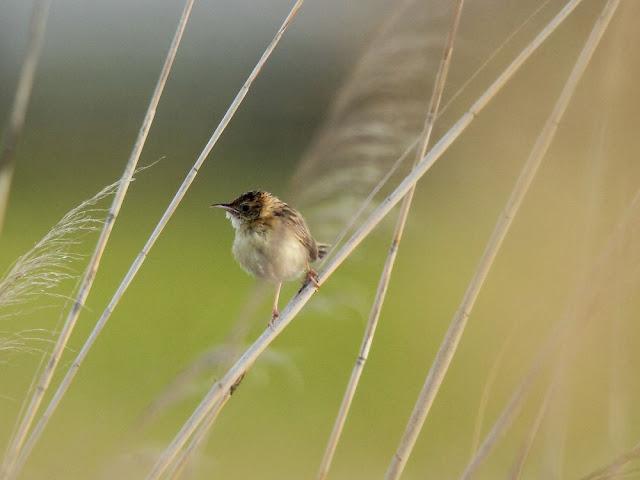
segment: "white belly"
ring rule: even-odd
[[[275,282],[288,281],[298,277],[308,268],[308,251],[294,236],[284,235],[265,235],[244,232],[237,230],[233,246],[233,253],[236,259],[247,272],[259,278]]]

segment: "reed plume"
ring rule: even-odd
[[[16,260],[0,280],[0,311],[18,305],[22,305],[33,299],[52,294],[53,291],[61,282],[75,278],[77,274],[72,268],[72,264],[83,257],[74,250],[82,243],[81,239],[83,234],[98,230],[103,221],[107,210],[95,208],[96,204],[116,191],[119,181],[106,187],[65,214],[57,224],[27,252]]]
[[[317,134],[303,157],[292,179],[292,195],[319,237],[330,241],[346,225],[368,194],[403,153],[412,146],[424,126],[425,107],[428,103],[448,26],[449,8],[448,2],[430,2],[426,5],[413,1],[404,1],[382,25],[339,92]]]

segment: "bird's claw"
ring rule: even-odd
[[[315,270],[311,269],[310,268],[307,272],[306,278],[304,283],[303,284],[302,288],[303,288],[307,285],[311,285],[315,288],[316,292],[320,287],[318,280],[318,274]]]
[[[276,309],[275,308],[272,312],[272,314],[271,318],[268,323],[268,325],[271,329],[272,328],[275,326],[275,322],[276,322],[280,315],[279,311]]]

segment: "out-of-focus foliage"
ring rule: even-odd
[[[254,282],[236,266],[230,253],[232,233],[227,221],[206,206],[254,187],[284,193],[297,180],[291,200],[321,228],[321,197],[365,192],[367,141],[352,150],[331,147],[329,130],[375,111],[375,104],[349,111],[344,100],[351,88],[362,87],[362,103],[377,88],[393,90],[377,104],[386,113],[410,112],[410,119],[390,123],[401,139],[372,150],[395,156],[411,138],[408,128],[420,128],[420,97],[428,98],[432,78],[419,73],[438,63],[425,59],[409,69],[404,93],[368,74],[367,60],[359,57],[397,2],[308,2],[218,147],[212,155],[93,350],[27,466],[23,478],[113,478],[127,472],[140,476],[192,410],[198,396],[180,401],[144,429],[138,427],[140,417],[173,379],[205,351],[226,343]],[[407,479],[456,477],[469,457],[476,415],[489,369],[511,331],[485,414],[485,432],[558,322],[581,275],[588,270],[640,184],[637,125],[639,59],[636,2],[623,2],[580,87],[475,309],[457,355],[405,474]],[[332,479],[379,479],[393,453],[426,372],[500,210],[571,65],[602,5],[602,0],[586,0],[420,184],[375,343],[338,453]],[[57,0],[52,8],[46,44],[18,157],[13,195],[0,246],[0,270],[5,271],[68,210],[120,175],[181,9],[181,2],[76,2]],[[315,473],[357,350],[367,311],[388,244],[388,232],[380,228],[326,285],[306,309],[273,346],[297,374],[264,365],[267,376],[249,374],[222,414],[208,444],[192,471],[194,478],[308,479]],[[288,6],[284,1],[231,2],[198,2],[140,164],[164,158],[132,185],[71,347],[80,345]],[[614,251],[603,286],[573,335],[573,351],[527,462],[523,478],[567,478],[586,473],[638,442],[640,386],[634,366],[638,364],[638,244],[636,223]],[[509,33],[537,8],[539,1],[467,1],[444,103]],[[29,2],[9,2],[0,7],[0,114],[7,111],[23,44]],[[436,139],[561,6],[552,1],[496,57],[447,110],[437,126]],[[38,355],[15,355],[0,367],[0,447],[5,445],[39,360]],[[552,369],[545,370],[516,423],[478,477],[497,478],[509,470],[537,412]],[[423,37],[411,26],[421,50],[439,58],[438,33],[447,29],[448,13],[415,3],[410,25],[436,25]],[[0,320],[0,331],[56,330],[60,312],[35,308],[27,314]],[[345,152],[356,154],[354,181],[319,194],[311,182],[328,178]],[[249,341],[261,331],[270,316],[267,298],[247,332]],[[406,62],[405,50],[380,45],[391,69]],[[288,285],[282,299],[295,292],[298,285]],[[384,172],[385,159],[370,178]]]

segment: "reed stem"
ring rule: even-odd
[[[2,232],[3,226],[9,199],[11,184],[15,163],[15,152],[22,133],[40,56],[42,49],[49,8],[52,0],[37,0],[34,4],[30,21],[30,30],[28,43],[24,60],[20,72],[16,91],[7,126],[4,132],[0,149],[0,235]]]
[[[536,437],[543,421],[547,413],[550,401],[556,388],[558,378],[557,374],[547,388],[535,418],[528,432],[524,443],[509,474],[509,480],[518,480],[521,476],[525,463],[533,446]]]
[[[7,477],[11,478],[11,471],[16,461],[21,455],[26,439],[64,351],[90,292],[99,267],[101,259],[135,171],[149,131],[155,117],[157,107],[170,72],[195,0],[186,0],[178,25],[166,57],[140,129],[120,181],[91,258],[82,277],[75,299],[39,379],[14,437],[6,458]],[[30,443],[21,462],[25,461],[34,444]]]
[[[640,457],[640,442],[630,449],[617,457],[609,463],[603,466],[580,478],[580,480],[605,480],[610,478],[614,478],[621,468],[630,462]]]
[[[413,185],[429,170],[448,148],[467,128],[490,101],[538,48],[583,0],[569,0],[562,9],[525,48],[469,109],[434,146],[390,195],[379,204],[338,252],[328,261],[318,276],[318,284],[322,285],[400,200],[406,195]],[[152,470],[148,478],[153,479],[160,476],[221,398],[238,380],[255,361],[288,325],[313,295],[314,289],[308,284],[289,302],[274,325],[263,332],[219,381],[214,384],[165,450]]]
[[[546,153],[549,148],[557,130],[559,123],[588,64],[618,5],[619,0],[610,0],[597,20],[555,105],[527,160],[502,213],[499,217],[493,232],[458,309],[452,319],[450,325],[425,381],[397,450],[390,463],[385,480],[395,480],[400,477],[450,365],[478,296],[514,219]],[[480,461],[484,457],[486,449],[481,446],[474,459],[460,478],[469,479]]]
[[[303,0],[297,0],[285,20],[255,66],[230,105],[228,109],[181,185],[144,246],[136,258],[84,344],[59,385],[42,416],[30,435],[28,442],[30,451],[55,411],[88,353],[124,294],[144,262],[148,254],[182,200],[204,162],[226,128],[244,99],[250,88],[278,43],[283,34],[303,3]]]
[[[325,451],[317,476],[318,480],[326,479],[354,397],[371,348],[399,248],[417,184],[414,184],[403,200],[389,249],[376,291],[376,295],[369,316],[359,351],[330,436]],[[445,44],[440,64],[437,72],[419,147],[417,151],[414,166],[426,155],[435,121],[437,117],[452,57],[454,44],[462,12],[464,0],[457,0],[453,8],[452,20]]]
[[[611,263],[611,258],[618,250],[622,236],[637,217],[640,206],[640,188],[626,209],[617,225],[609,236],[603,248],[588,270],[584,272],[571,295],[561,319],[555,326],[545,343],[532,362],[527,372],[512,394],[507,404],[483,441],[479,450],[480,454],[485,456],[498,438],[503,435],[530,392],[534,382],[544,367],[545,361],[556,350],[565,347],[567,338],[573,335],[580,319],[580,330],[585,329],[588,319],[594,314],[595,308],[593,299],[596,295],[599,288],[609,283],[612,279],[602,270]],[[575,343],[562,352],[565,357],[576,353]],[[558,388],[559,381],[557,374],[553,381],[554,389]],[[475,457],[470,461],[470,465],[478,461]]]

